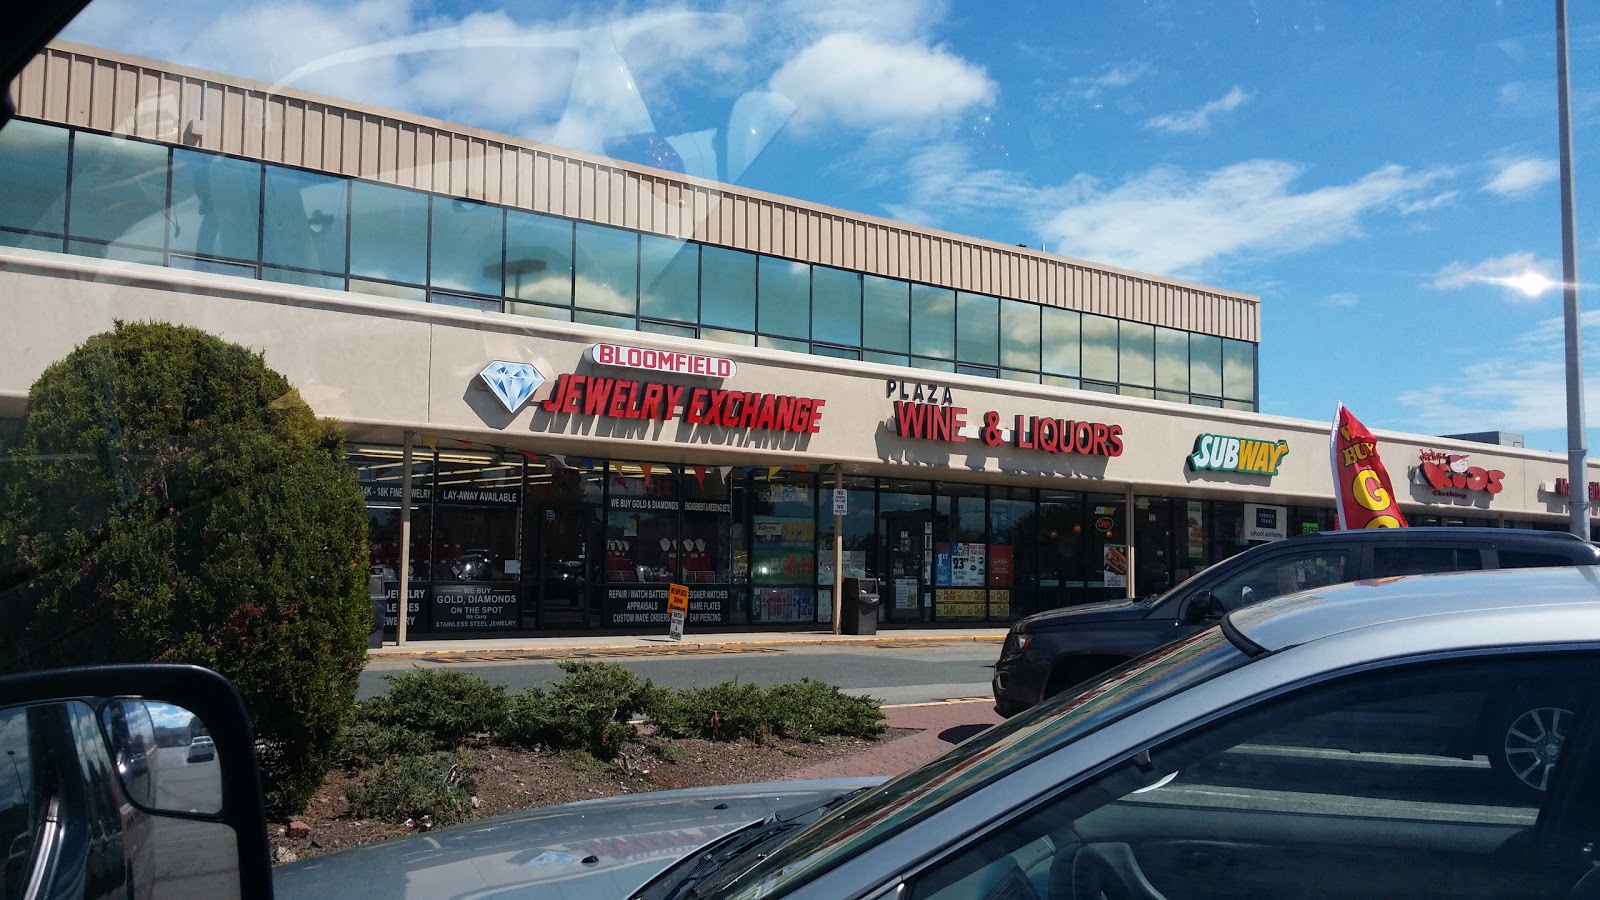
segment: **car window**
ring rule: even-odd
[[[1342,582],[1349,579],[1349,550],[1323,547],[1275,555],[1252,565],[1213,588],[1212,593],[1225,609],[1230,611],[1288,593]]]
[[[1574,564],[1572,557],[1564,554],[1536,551],[1499,549],[1498,554],[1499,568],[1524,568],[1569,566]]]
[[[1479,570],[1483,569],[1482,552],[1475,548],[1403,546],[1376,546],[1372,548],[1372,578],[1378,578]]]
[[[1570,800],[1552,789],[1551,766],[1570,757],[1592,766],[1596,749],[1592,741],[1570,745],[1588,708],[1569,686],[1589,683],[1600,671],[1593,656],[1546,657],[1418,664],[1347,678],[1260,704],[1259,708],[1153,748],[1146,766],[1130,764],[976,839],[915,879],[910,897],[920,900],[1134,896],[1118,886],[1143,881],[1168,898],[1387,896],[1540,897],[1529,855],[1513,852],[1505,842],[1535,826],[1542,807]],[[1556,872],[1555,897],[1582,873]]]
[[[4,761],[0,765],[0,850],[5,853],[4,868],[0,875],[0,897],[21,897],[35,841],[35,832],[41,807],[36,801],[36,793],[33,789],[33,769],[26,707],[0,710],[0,748],[4,748]]]

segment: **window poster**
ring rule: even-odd
[[[942,588],[936,591],[935,602],[936,616],[941,619],[966,618],[984,618],[987,610],[987,591],[980,589],[963,588],[953,589]]]
[[[487,584],[436,585],[432,599],[432,631],[468,631],[516,629],[520,626],[518,597],[514,589]]]
[[[1127,545],[1108,543],[1103,546],[1103,585],[1107,588],[1126,588],[1128,575]]]
[[[897,579],[893,582],[894,594],[894,604],[896,609],[914,609],[918,607],[919,584],[915,578],[908,579]]]
[[[937,586],[964,587],[984,587],[986,580],[988,545],[980,543],[940,543],[935,546],[935,582]]]
[[[866,550],[848,550],[842,552],[841,559],[844,578],[866,578]],[[831,586],[834,580],[833,563],[833,554],[830,549],[825,548],[818,562],[818,584]]]
[[[988,547],[988,585],[993,588],[1008,588],[1012,586],[1014,574],[1014,549],[1011,545],[1001,544],[995,544]]]
[[[810,587],[755,587],[752,593],[751,622],[810,622],[816,620],[815,589]]]

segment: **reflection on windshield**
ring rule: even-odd
[[[819,871],[837,865],[911,823],[999,778],[1100,728],[1193,685],[1244,664],[1248,659],[1216,628],[1210,628],[1150,653],[1081,686],[1080,690],[1039,706],[975,737],[937,759],[865,793],[793,837],[742,876],[731,873],[743,887],[731,896],[744,900],[766,896],[787,883],[807,880]]]

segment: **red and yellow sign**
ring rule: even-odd
[[[1405,527],[1407,522],[1399,507],[1392,482],[1378,455],[1376,437],[1352,414],[1340,404],[1336,414],[1330,439],[1332,472],[1341,526],[1348,529]]]

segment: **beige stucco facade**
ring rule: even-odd
[[[1327,423],[934,373],[884,366],[529,319],[506,314],[459,312],[433,306],[161,268],[10,249],[0,254],[0,417],[19,416],[30,384],[46,366],[116,321],[164,320],[198,327],[262,351],[268,364],[288,376],[318,413],[341,420],[356,441],[396,444],[407,430],[430,439],[459,439],[516,450],[652,461],[750,465],[839,464],[845,472],[973,483],[1055,486],[1137,495],[1220,498],[1265,503],[1331,506]],[[1503,520],[1561,520],[1566,503],[1551,490],[1566,464],[1559,454],[1380,431],[1380,449],[1407,511]],[[814,433],[689,423],[682,403],[666,418],[640,419],[546,411],[544,404],[567,373],[684,386],[686,402],[696,388],[803,397],[823,401]],[[1121,454],[1113,456],[1019,448],[1008,434],[994,447],[981,440],[986,411],[1008,429],[1020,414],[1120,427]],[[730,359],[738,368],[730,378],[644,372],[599,365],[585,354],[598,342]],[[1274,475],[1194,471],[1186,462],[1203,434],[1285,443]],[[1471,465],[1503,472],[1501,491],[1437,490],[1408,478],[1424,449],[1469,456]],[[925,396],[965,410],[966,441],[909,439],[895,432],[895,407],[905,397]],[[493,360],[532,363],[547,380],[525,406],[510,414],[484,385],[478,373]]]

